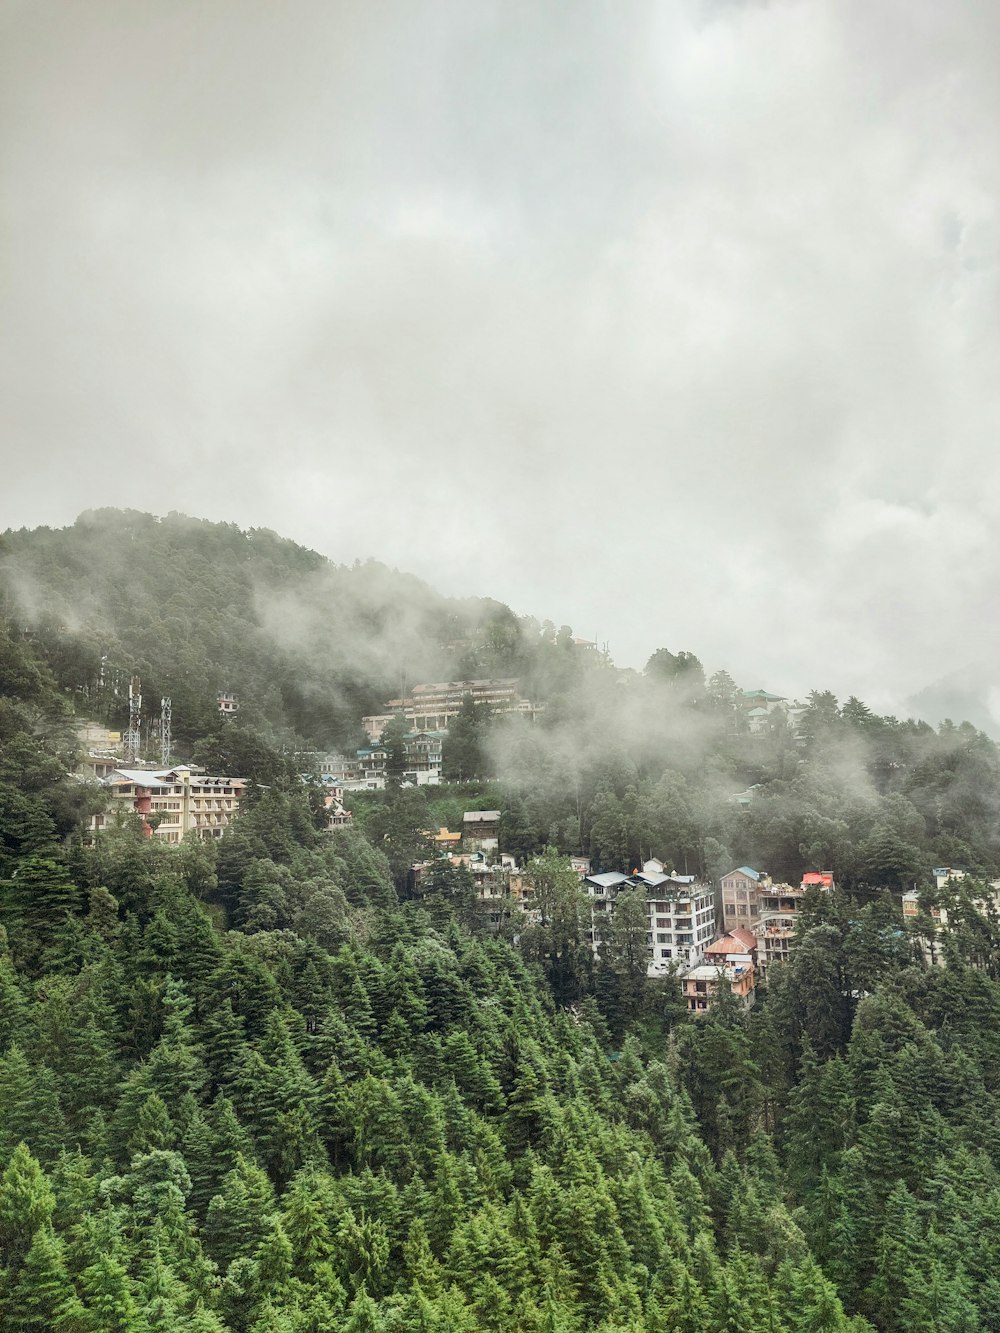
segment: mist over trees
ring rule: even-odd
[[[556,626],[519,619],[495,602],[451,603],[406,577],[374,566],[341,571],[272,534],[109,511],[63,532],[9,533],[0,538],[0,1314],[4,1328],[94,1333],[307,1333],[420,1330],[839,1333],[987,1330],[1000,1327],[1000,1080],[1000,922],[975,906],[980,884],[1000,871],[998,748],[972,726],[898,721],[817,689],[793,724],[778,710],[751,735],[736,683],[684,650],[658,650],[643,673],[624,672]],[[625,895],[594,953],[587,905],[567,853],[625,870],[652,854],[680,872],[713,876],[745,863],[797,883],[804,868],[834,867],[839,891],[807,898],[796,948],[748,1015],[726,994],[698,1021],[688,1016],[675,979],[646,977],[643,905]],[[84,836],[94,792],[71,776],[78,719],[121,721],[111,671],[140,670],[151,695],[172,692],[184,757],[256,778],[253,794],[219,843],[159,844],[128,817],[95,840]],[[317,791],[298,776],[297,748],[353,741],[362,712],[380,707],[418,667],[426,680],[510,676],[543,708],[534,724],[467,708],[449,741],[449,785],[358,796],[354,828],[328,832]],[[468,870],[438,861],[416,882],[410,867],[430,854],[429,832],[473,809],[502,809],[501,846],[523,860],[539,915],[489,925]],[[916,882],[922,913],[904,927],[898,893]],[[215,692],[240,692],[240,715],[219,724]],[[929,869],[961,865],[970,877],[936,890]],[[939,936],[929,912],[945,907],[951,928]]]

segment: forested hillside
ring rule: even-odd
[[[488,602],[453,614],[427,590],[412,632],[438,664],[464,652],[490,671],[519,662],[549,705],[534,728],[475,717],[463,739],[491,786],[389,791],[357,804],[357,829],[327,831],[316,789],[298,778],[291,747],[317,736],[295,714],[337,684],[338,727],[385,684],[367,661],[345,685],[360,656],[345,638],[329,676],[309,673],[331,587],[360,615],[369,583],[398,586],[386,571],[339,571],[268,534],[114,514],[59,532],[4,536],[5,618],[0,643],[0,1329],[84,1333],[394,1333],[406,1330],[536,1330],[540,1333],[864,1333],[985,1333],[1000,1326],[1000,928],[974,907],[975,879],[947,887],[946,966],[929,966],[917,931],[903,927],[897,890],[916,879],[931,901],[930,865],[959,864],[983,878],[999,868],[997,749],[972,728],[899,722],[817,692],[795,730],[779,715],[762,735],[747,734],[733,683],[686,654],[657,654],[644,675],[626,673]],[[272,765],[221,842],[165,846],[127,818],[93,842],[83,832],[93,793],[71,777],[74,714],[94,716],[102,653],[195,701],[225,684],[259,700],[232,727]],[[747,860],[789,879],[811,864],[833,866],[842,890],[809,900],[792,958],[747,1015],[726,995],[701,1019],[687,1016],[675,981],[645,976],[645,918],[622,910],[597,958],[585,938],[590,910],[561,853],[582,849],[608,867],[651,853],[709,874]],[[512,917],[491,933],[468,872],[443,863],[414,885],[408,866],[429,849],[425,832],[481,793],[503,806],[502,844],[522,856],[545,911],[536,924]],[[181,739],[194,753],[222,744],[210,714]],[[293,609],[306,628],[289,648],[268,619]],[[211,586],[223,537],[235,570]],[[175,684],[178,657],[188,663],[190,695]]]
[[[446,600],[415,578],[370,561],[342,567],[271,532],[197,520],[175,514],[162,518],[134,511],[102,510],[84,513],[71,528],[10,531],[0,535],[0,619],[36,642],[60,685],[89,716],[120,725],[127,715],[127,677],[138,671],[149,700],[172,696],[175,734],[182,744],[204,737],[216,724],[215,692],[224,689],[240,694],[243,722],[283,743],[331,745],[360,738],[359,719],[406,686],[425,680],[519,675],[530,689],[547,695],[565,672],[564,657],[555,653],[555,635],[488,599]]]

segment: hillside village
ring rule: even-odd
[[[775,882],[763,871],[741,865],[712,882],[677,873],[653,856],[631,872],[593,870],[590,856],[570,856],[564,862],[578,877],[589,917],[584,935],[596,958],[607,943],[619,896],[637,893],[645,904],[646,974],[651,978],[676,977],[691,1015],[703,1014],[722,989],[748,1010],[774,964],[787,962],[796,939],[798,917],[808,894],[828,894],[836,888],[833,870],[804,869],[800,883]],[[370,742],[353,753],[303,754],[311,772],[302,777],[321,784],[327,831],[351,827],[354,817],[347,804],[352,793],[385,792],[388,786],[441,786],[445,781],[442,758],[452,724],[470,706],[500,718],[512,714],[533,723],[544,708],[519,695],[517,678],[428,683],[414,686],[410,694],[387,701],[386,710],[361,719]],[[173,845],[189,834],[202,839],[220,839],[236,817],[248,787],[246,778],[212,775],[188,764],[160,767],[121,764],[122,735],[92,723],[78,730],[86,750],[78,773],[99,782],[108,793],[107,809],[92,816],[89,829],[95,835],[126,813],[138,816],[144,835]],[[532,886],[531,868],[503,847],[503,811],[465,810],[461,829],[424,830],[433,855],[409,866],[413,890],[440,864],[468,873],[490,929],[513,931],[543,922]],[[948,908],[933,906],[924,912],[921,893],[915,886],[901,894],[902,924],[913,932],[916,948],[927,964],[944,963],[939,936],[948,930]],[[770,720],[779,716],[794,734],[806,707],[761,689],[739,692],[739,710],[747,736],[763,736]],[[974,901],[983,915],[1000,913],[1000,879]],[[933,871],[937,890],[966,878],[964,870],[940,867]],[[223,690],[217,698],[220,717],[233,718],[240,707],[237,695]],[[382,741],[394,726],[402,757],[402,769],[391,775],[390,747]],[[730,799],[742,809],[752,805],[753,786]]]
[[[0,1225],[13,1198],[55,1198],[53,1218],[0,1254],[0,1320],[31,1295],[34,1327],[60,1327],[61,1311],[82,1302],[87,1333],[104,1329],[108,1284],[140,1314],[119,1326],[146,1330],[167,1307],[205,1332],[306,1328],[524,1330],[773,1328],[776,1333],[910,1333],[915,1310],[952,1311],[939,1326],[971,1333],[999,1326],[996,1282],[1000,1034],[1000,749],[968,723],[901,721],[816,689],[801,703],[704,671],[694,654],[657,649],[642,671],[617,668],[596,645],[487,601],[455,605],[386,570],[338,570],[268,534],[106,514],[71,531],[4,535],[0,548],[0,890]]]

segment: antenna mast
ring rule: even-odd
[[[125,763],[135,763],[138,759],[141,746],[141,681],[139,675],[132,675],[129,686],[129,723],[124,739]]]
[[[165,768],[169,766],[171,746],[171,698],[167,696],[161,698],[161,724],[160,728],[161,746],[161,763]]]

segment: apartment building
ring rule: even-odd
[[[902,913],[905,924],[913,925],[919,916],[933,923],[933,932],[921,936],[921,947],[925,961],[929,964],[945,965],[944,953],[937,942],[940,936],[952,928],[948,908],[939,904],[932,895],[913,889],[902,894]],[[981,887],[977,886],[975,894],[970,896],[971,907],[983,917],[1000,914],[1000,879]],[[967,871],[948,867],[939,867],[932,870],[938,892],[967,878]]]
[[[91,827],[94,832],[106,827],[116,811],[132,811],[140,816],[146,836],[154,836],[167,843],[178,843],[188,833],[194,831],[202,839],[220,838],[238,810],[245,791],[245,779],[209,776],[199,769],[180,765],[170,769],[135,769],[117,768],[102,781],[109,793],[109,810],[92,818]]]
[[[533,721],[542,707],[522,697],[518,692],[519,678],[495,679],[428,683],[415,686],[410,695],[388,700],[383,713],[362,717],[362,724],[373,742],[379,741],[388,722],[400,714],[406,717],[415,732],[447,731],[451,723],[460,712],[466,700],[489,707],[492,712],[505,714],[516,713]]]
[[[402,782],[417,786],[440,784],[442,777],[443,755],[443,745],[447,732],[429,732],[421,731],[411,733],[404,737],[403,742],[406,769],[403,775]]]
[[[677,876],[645,869],[628,876],[617,872],[606,872],[585,876],[583,883],[591,902],[591,941],[596,953],[609,927],[619,893],[640,888],[645,895],[647,914],[647,971],[650,976],[663,976],[677,968],[700,960],[715,934],[715,901],[712,886],[696,882],[695,876]]]
[[[714,961],[705,961],[681,972],[680,979],[688,1011],[694,1014],[705,1013],[717,997],[724,981],[728,983],[730,993],[744,1008],[749,1009],[755,1002],[756,969],[752,963],[733,963]]]
[[[759,913],[758,894],[761,886],[770,883],[769,876],[748,866],[741,866],[721,878],[722,929],[728,931],[736,927],[752,930],[756,927]]]
[[[496,852],[499,848],[499,830],[501,815],[499,810],[467,811],[463,816],[462,846],[465,851],[477,851],[485,853]]]
[[[814,888],[826,893],[834,888],[834,877],[831,871],[806,872],[798,886],[781,883],[776,884],[769,881],[758,889],[758,919],[754,932],[758,942],[758,963],[761,976],[765,981],[768,969],[773,962],[787,962],[797,932],[798,916],[807,893]]]

